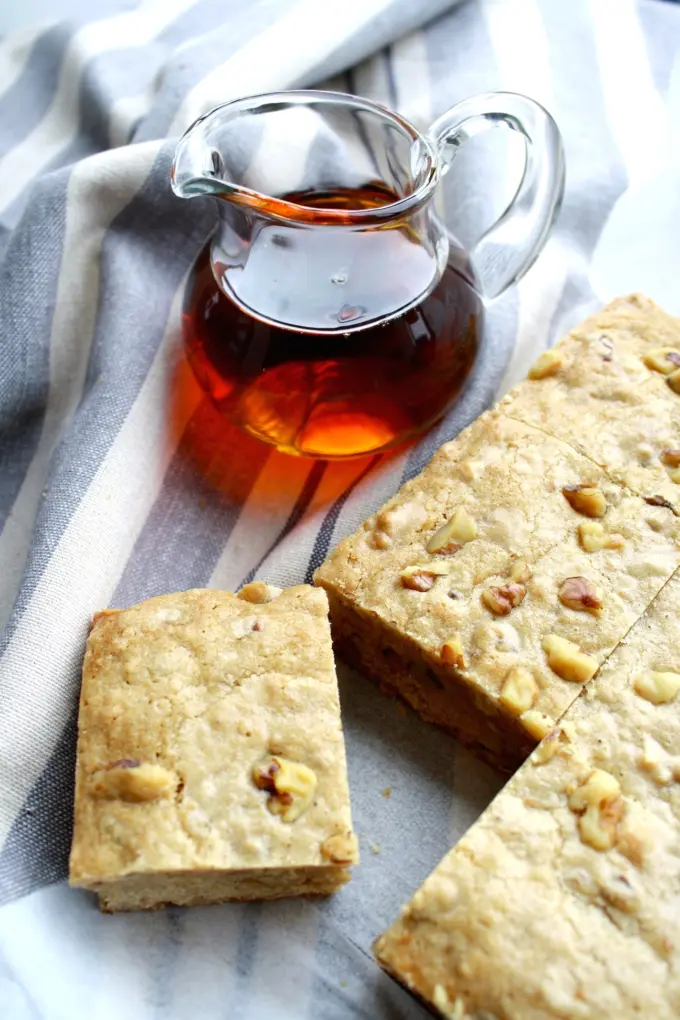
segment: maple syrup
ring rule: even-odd
[[[473,365],[482,336],[483,307],[465,251],[452,245],[443,275],[425,299],[401,315],[353,332],[317,332],[270,325],[236,305],[216,283],[208,245],[197,260],[187,291],[183,316],[183,329],[188,358],[201,384],[223,415],[259,439],[289,453],[324,458],[350,457],[387,449],[426,429],[443,415],[459,393]],[[405,282],[419,272],[419,244],[411,242],[407,221],[375,229],[382,257],[376,259],[376,245],[369,252],[365,238],[346,251],[333,250],[334,264],[351,266],[353,285],[346,307],[348,329],[362,309],[362,287],[369,304],[371,292],[395,295],[386,317],[399,305]],[[380,183],[371,183],[362,188],[287,194],[284,199],[315,211],[310,221],[324,224],[323,209],[359,209],[391,204],[399,197]],[[296,231],[296,243],[314,245],[320,236],[312,231]],[[329,281],[339,288],[347,282],[342,267]],[[265,289],[268,283],[266,262],[258,278]],[[384,276],[375,288],[376,265]],[[349,231],[342,244],[353,245],[353,235]],[[308,301],[315,301],[314,287],[308,287]],[[222,272],[217,260],[214,272]]]

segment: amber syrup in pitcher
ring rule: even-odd
[[[436,287],[415,308],[375,326],[349,333],[313,333],[272,326],[243,311],[215,283],[208,245],[196,263],[184,303],[183,326],[188,357],[199,381],[220,411],[246,431],[285,452],[316,457],[351,457],[392,447],[425,429],[443,415],[461,389],[473,365],[482,335],[483,304],[474,286],[474,275],[462,249],[451,248],[448,265]],[[323,224],[323,209],[360,209],[392,204],[399,196],[377,183],[362,188],[287,194],[285,200],[320,211],[319,220]],[[367,255],[366,280],[382,269]],[[355,259],[353,272],[362,276]],[[407,260],[402,273],[410,273]],[[393,264],[385,272],[396,272]]]

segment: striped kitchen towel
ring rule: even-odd
[[[152,1020],[226,1017],[241,1020],[377,1020],[426,1016],[370,962],[370,942],[457,836],[476,818],[499,781],[451,741],[400,710],[360,678],[341,669],[341,686],[356,827],[361,835],[363,862],[352,883],[329,903],[254,904],[103,918],[88,897],[65,886],[71,819],[76,704],[84,640],[92,611],[198,585],[234,589],[253,574],[281,585],[307,581],[328,550],[524,372],[539,349],[617,290],[643,288],[678,313],[678,146],[680,118],[680,6],[648,0],[350,0],[326,5],[320,0],[104,0],[72,22],[43,25],[0,43],[0,928],[0,1017],[4,1020]],[[320,84],[369,96],[399,110],[421,127],[466,95],[496,89],[525,92],[552,111],[565,137],[568,175],[564,206],[546,250],[522,282],[489,308],[487,341],[470,384],[449,417],[417,445],[395,456],[338,464],[289,459],[253,442],[236,444],[179,359],[179,311],[188,270],[215,222],[210,205],[177,201],[167,183],[174,139],[201,113],[223,101],[255,92]],[[448,223],[464,243],[473,240],[503,207],[517,178],[517,151],[500,133],[471,141],[446,179],[443,197]]]

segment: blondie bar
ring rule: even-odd
[[[197,590],[154,598],[122,611],[107,611],[96,615],[87,645],[80,702],[74,833],[70,864],[70,884],[95,891],[105,911],[332,893],[349,878],[349,866],[358,860],[352,829],[344,747],[325,593],[305,585],[281,591],[256,581],[236,595],[219,591]]]
[[[442,726],[499,768],[512,771],[553,726],[680,564],[680,522],[670,506],[650,504],[573,446],[539,428],[497,411],[484,414],[453,441],[443,446],[420,475],[409,482],[372,518],[337,546],[317,572],[314,581],[328,592],[334,637],[339,653],[388,691],[399,693],[427,720]]]
[[[565,715],[481,817],[429,877],[374,948],[382,966],[447,1020],[577,1020],[652,1018],[674,1020],[680,1015],[680,786],[680,576],[676,574]]]
[[[526,379],[499,404],[502,412],[537,427],[565,441],[604,468],[609,475],[643,497],[666,500],[680,513],[680,319],[668,315],[641,294],[615,301],[568,334],[555,348],[542,354]]]

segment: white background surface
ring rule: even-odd
[[[19,3],[14,0],[3,0],[0,4],[0,37],[14,31],[36,23],[69,18],[77,13],[78,7],[82,12],[82,5],[76,0],[23,0]],[[93,1],[93,17],[96,12],[96,0]]]

